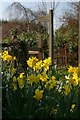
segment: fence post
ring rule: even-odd
[[[65,57],[65,66],[67,66],[67,52],[66,45],[64,49]]]
[[[42,39],[41,34],[42,33],[38,32],[38,48],[40,49],[39,52],[38,56],[39,60],[42,60]]]
[[[78,70],[79,74],[79,78],[80,76],[80,0],[79,2],[79,32],[78,45],[78,59],[79,71]]]
[[[51,57],[52,61],[52,65],[54,65],[54,46],[53,33],[53,10],[50,10],[49,13],[49,37],[50,35],[49,40],[49,57]]]

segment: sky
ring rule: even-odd
[[[1,0],[0,3],[0,19],[7,19],[7,10],[8,6],[12,4],[14,2],[19,2],[24,6],[27,8],[27,7],[32,9],[35,10],[37,6],[37,2],[41,2],[43,0]],[[56,1],[60,2],[59,3],[57,8],[55,12],[54,22],[55,24],[55,28],[57,28],[62,24],[59,20],[60,17],[62,17],[65,10],[66,9],[67,11],[68,8],[67,1],[69,2],[73,0],[55,0]],[[48,4],[49,2],[50,1],[54,1],[52,0],[47,0]],[[74,0],[77,1],[79,0]]]

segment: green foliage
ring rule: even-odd
[[[58,29],[56,30],[55,35],[55,42],[54,40],[55,49],[56,49],[60,48],[58,49],[62,48],[61,49],[65,47],[66,47],[67,51],[68,63],[74,65],[78,64],[77,63],[77,58],[78,44],[78,28],[76,26],[74,27],[75,26],[71,27],[68,25],[63,25]],[[73,59],[72,57],[73,55]]]
[[[38,45],[38,33],[35,31],[30,32],[32,31],[27,32],[29,31],[25,32],[24,32],[20,34],[19,33],[18,39],[21,39],[19,40],[27,42],[28,46],[33,47],[37,47]]]
[[[67,24],[66,26],[62,25],[59,29],[56,30],[55,35],[55,46],[64,47],[66,44],[69,51],[74,51],[73,47],[73,45],[75,49],[77,47],[78,35],[78,28],[77,30],[75,26],[75,28],[70,28]]]
[[[19,34],[17,30],[18,29],[15,29],[11,30],[11,39],[10,37],[3,40],[5,44],[6,43],[9,44],[14,43],[14,38],[16,40],[16,44],[18,47],[18,44],[20,44],[24,43],[26,45],[27,43],[27,47],[31,47],[35,49],[36,48],[38,48],[38,41],[39,43],[38,39],[39,41],[38,35],[39,37],[39,33],[36,31],[31,31],[23,32]],[[49,37],[48,33],[44,31],[45,32],[41,33],[42,43],[42,50],[44,58],[48,57],[48,51],[49,53],[48,46],[49,48],[48,43]],[[19,48],[16,49],[19,51]],[[16,46],[13,47],[14,49]],[[12,46],[11,48],[12,50]],[[14,51],[13,49],[12,51]],[[25,52],[27,52],[26,50]]]

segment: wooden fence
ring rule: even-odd
[[[58,67],[57,68],[57,69],[61,69],[65,67],[66,65],[67,67],[68,62],[67,58],[68,60],[67,55],[67,53],[66,48],[62,48],[64,49],[58,49],[54,51],[54,66]]]

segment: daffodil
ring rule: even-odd
[[[45,71],[49,70],[49,66],[51,65],[51,58],[49,57],[44,60],[43,61],[43,66]]]
[[[40,80],[43,82],[46,82],[48,80],[48,76],[44,70],[42,73],[43,74],[38,75],[40,76]]]
[[[33,74],[32,74],[28,76],[28,83],[32,84],[33,82],[36,83],[39,81],[39,76],[37,76]]]
[[[74,112],[73,111],[76,105],[74,104],[72,104],[70,111],[70,112]]]
[[[24,87],[24,81],[25,83],[24,78],[24,73],[21,73],[18,77],[17,79],[20,90],[21,89]]]
[[[16,71],[14,67],[11,67],[11,73],[13,76]]]
[[[13,78],[13,84],[14,90],[17,90],[17,79],[15,75]]]
[[[78,67],[73,67],[73,73],[77,73],[78,75]]]
[[[39,70],[43,67],[42,62],[42,60],[41,60],[37,62],[35,66],[35,70]]]
[[[17,84],[15,83],[13,83],[14,90],[17,90]]]
[[[68,78],[69,84],[73,84],[74,82],[73,77],[71,76],[69,76],[69,80]]]
[[[24,73],[22,73],[18,76],[22,79],[24,78]]]
[[[45,87],[46,88],[50,89],[49,90],[54,88],[56,86],[57,82],[56,78],[53,76],[52,77],[49,81],[46,82]]]
[[[27,62],[28,66],[34,69],[35,71],[36,62],[37,64],[38,60],[36,57],[32,57],[31,59],[30,57],[28,61],[27,59]]]
[[[73,75],[73,78],[72,79],[74,80],[73,85],[76,86],[78,85],[78,76],[75,72]]]
[[[74,72],[73,71],[73,67],[71,66],[69,66],[68,71],[70,73]]]
[[[64,94],[67,95],[69,94],[71,90],[70,91],[70,87],[68,83],[67,85],[64,85]]]
[[[15,55],[13,58],[15,61],[17,59]]]
[[[35,91],[35,95],[33,97],[39,101],[41,98],[42,100],[43,94],[43,92],[45,91],[37,89]]]
[[[5,50],[2,55],[1,58],[4,60],[2,61],[6,61],[10,62],[12,60],[12,56],[7,53],[9,52]]]

